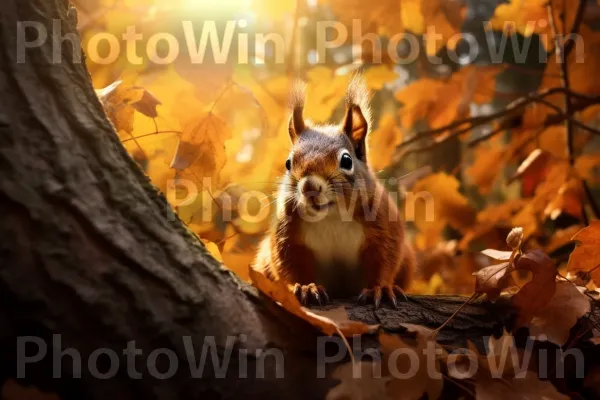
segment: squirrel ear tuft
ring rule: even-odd
[[[296,142],[299,136],[305,129],[305,123],[303,115],[305,100],[305,84],[299,80],[294,86],[289,102],[289,108],[293,111],[289,123],[289,133],[292,143]]]
[[[353,144],[358,158],[366,163],[366,138],[371,126],[371,114],[369,104],[369,91],[364,80],[360,74],[356,74],[349,85],[346,98],[346,112],[342,126],[342,130],[349,138]]]

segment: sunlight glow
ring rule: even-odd
[[[253,0],[183,0],[185,7],[191,9],[197,10],[214,11],[241,11],[248,10]]]

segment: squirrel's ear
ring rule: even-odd
[[[369,105],[369,91],[364,81],[360,75],[356,75],[349,85],[346,100],[346,112],[342,126],[343,131],[353,143],[357,157],[361,160],[366,163],[366,138],[370,129],[371,121],[371,115]]]
[[[289,106],[292,110],[292,114],[289,123],[289,133],[292,143],[295,143],[300,135],[305,129],[305,123],[303,115],[305,100],[305,84],[301,82],[297,82],[292,93]]]

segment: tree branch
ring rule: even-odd
[[[472,129],[499,119],[505,120],[517,114],[527,106],[533,103],[539,103],[540,100],[552,95],[560,94],[564,94],[577,101],[573,103],[573,111],[581,111],[593,105],[600,104],[600,96],[589,96],[584,94],[573,92],[561,87],[556,87],[533,93],[515,100],[504,109],[488,115],[461,119],[441,127],[429,130],[418,132],[411,138],[405,141],[398,146],[399,149],[403,148],[420,140],[425,137],[435,136],[456,129],[460,127],[460,129],[451,132],[450,136],[435,144],[441,144],[453,137],[467,132]],[[566,115],[564,113],[550,116],[544,121],[544,126],[556,125],[565,121]],[[585,127],[584,129],[594,134],[600,135],[600,130],[595,129],[582,123]]]
[[[550,25],[554,38],[557,61],[560,65],[561,78],[562,86],[567,92],[570,91],[569,67],[567,57],[568,57],[567,48],[563,46],[559,39],[554,13],[553,3],[552,0],[547,5]],[[575,161],[574,156],[574,139],[575,125],[579,125],[574,123],[572,117],[574,113],[573,105],[570,96],[564,95],[564,105],[566,117],[565,121],[567,148],[567,155],[570,166],[574,166]],[[576,17],[570,35],[577,34],[583,15],[583,11],[585,8],[585,0],[579,0],[579,4]],[[591,206],[594,211],[596,218],[600,217],[597,211],[597,207],[586,181],[582,180],[582,184],[587,201]],[[585,225],[589,225],[589,220],[586,212],[584,199],[581,200],[581,214]],[[561,17],[563,28],[566,32],[566,22],[564,14],[564,4]],[[572,50],[574,42],[572,39],[569,43],[569,52]]]

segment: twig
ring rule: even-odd
[[[474,147],[481,143],[482,142],[487,140],[496,135],[505,131],[507,129],[504,127],[500,127],[496,129],[481,136],[469,142],[468,142],[467,146],[470,147]]]
[[[576,35],[579,31],[580,26],[583,20],[584,12],[586,5],[586,0],[579,0],[579,2],[572,28],[571,28],[569,36]],[[565,59],[569,55],[573,48],[576,40],[571,40],[565,44],[563,52]]]
[[[552,35],[554,36],[555,50],[557,61],[560,65],[561,79],[562,85],[566,92],[570,91],[570,84],[567,55],[565,49],[559,39],[554,13],[553,1],[550,0],[547,6],[549,17],[549,21]],[[569,95],[564,95],[564,111],[567,117],[565,120],[567,147],[567,155],[569,164],[572,168],[575,162],[574,155],[574,137],[575,125],[571,118],[574,114],[573,106]],[[585,225],[589,225],[589,219],[585,207],[585,202],[581,201],[581,214]],[[581,21],[576,19],[571,30],[571,34],[577,34]],[[578,15],[583,12],[581,11],[585,6],[585,0],[579,0]],[[562,22],[563,28],[566,32],[566,23],[564,15],[564,6],[563,4],[562,17]],[[592,203],[593,199],[588,196],[588,203]],[[574,48],[571,45],[570,49]]]
[[[570,91],[562,87],[556,87],[536,92],[531,93],[512,102],[504,109],[488,115],[468,118],[456,121],[439,128],[418,132],[411,138],[400,144],[397,148],[402,148],[420,140],[424,137],[436,136],[436,135],[459,128],[451,133],[448,137],[436,144],[441,144],[453,137],[468,132],[474,128],[498,119],[508,117],[516,114],[530,104],[538,102],[548,96],[559,94],[563,94],[580,102],[573,104],[573,111],[580,111],[592,105],[600,103],[600,96],[590,96]],[[549,126],[564,122],[565,118],[564,113],[559,115],[550,115],[544,122],[544,126]],[[596,134],[600,134],[600,131],[594,129],[585,125],[588,131],[592,130]]]
[[[435,338],[440,331],[459,313],[462,309],[472,301],[481,295],[480,293],[474,292],[471,297],[464,302],[445,322],[431,333],[430,336],[435,339]]]
[[[548,107],[556,111],[558,115],[564,117],[566,123],[570,123],[576,126],[593,134],[600,136],[600,130],[594,128],[587,125],[587,124],[583,123],[572,116],[566,113],[558,106],[544,99],[536,99],[535,101]]]
[[[171,133],[178,134],[182,134],[182,132],[181,131],[171,130],[167,130],[163,131],[158,131],[130,138],[122,140],[121,143],[125,143],[130,141],[139,139],[160,134],[167,134]]]

